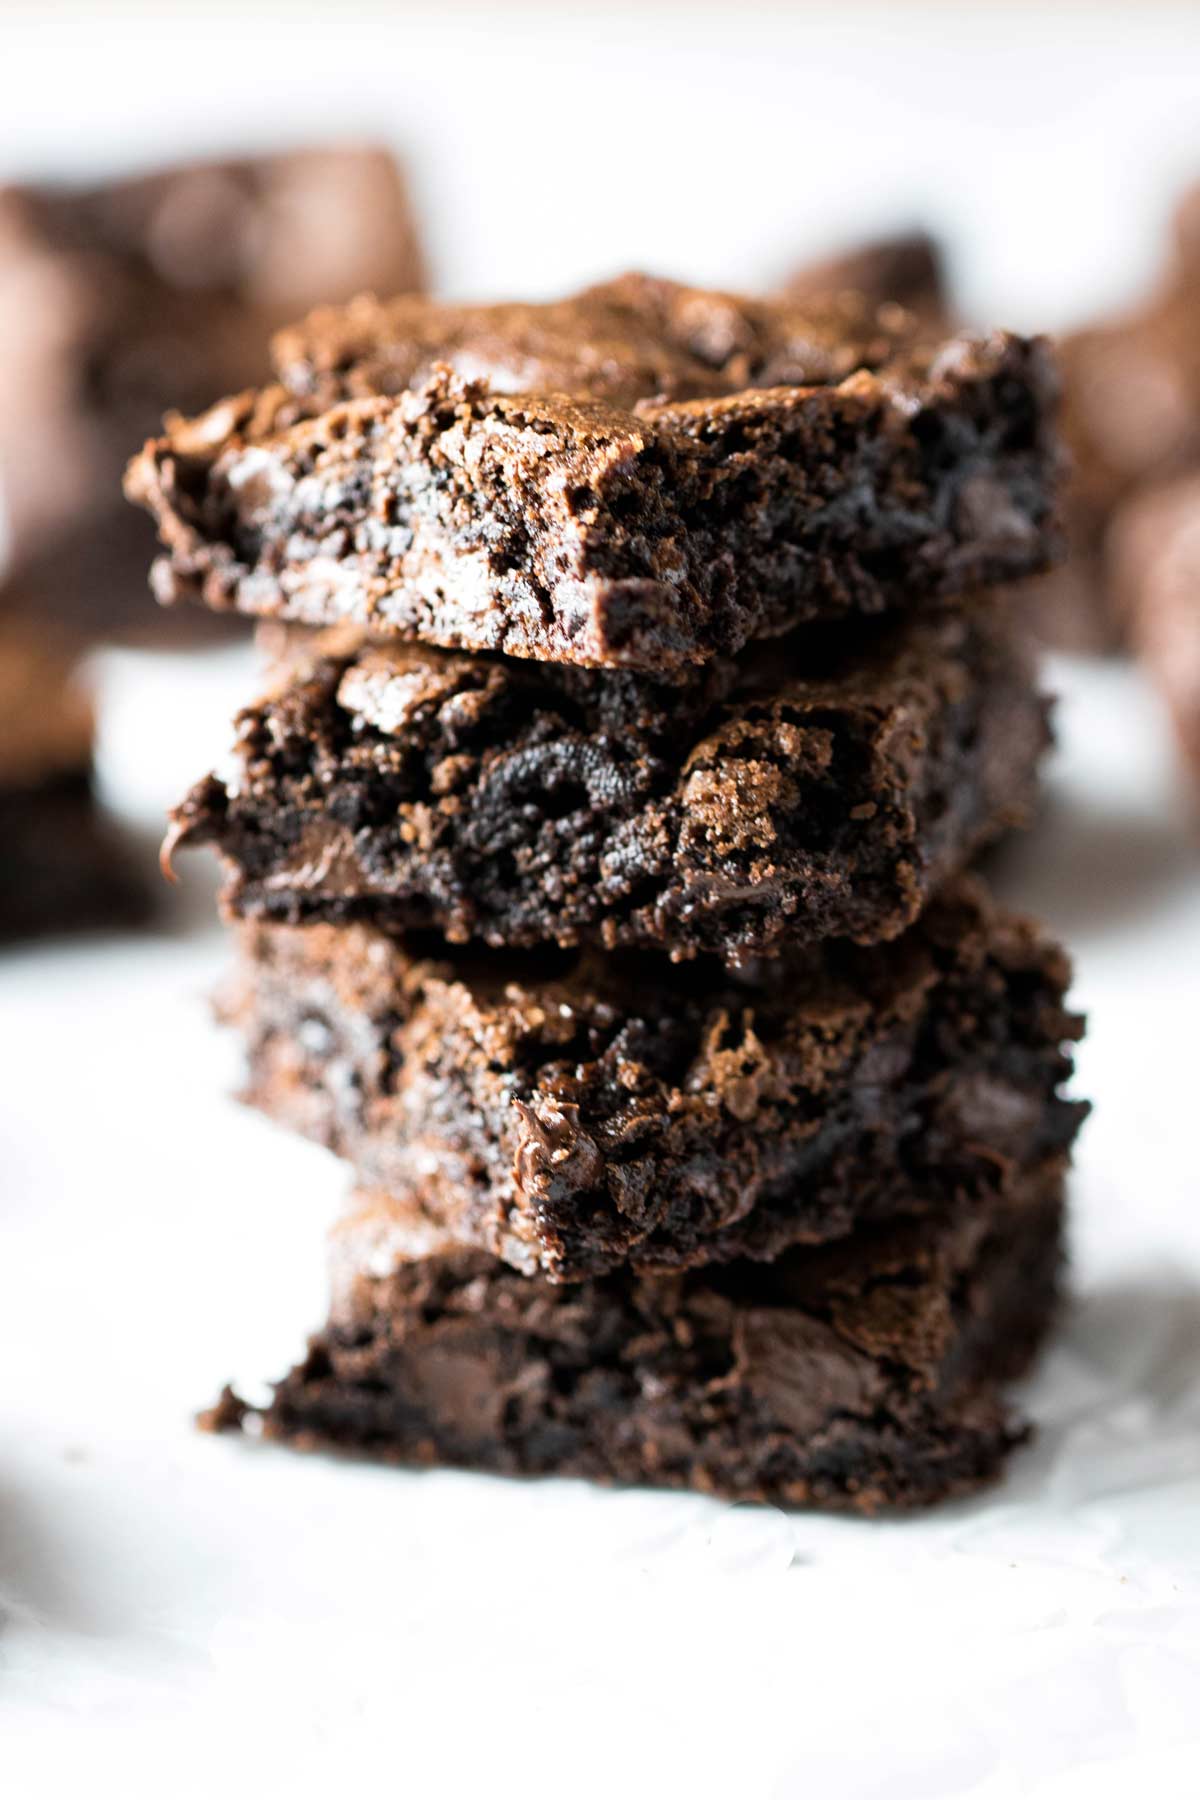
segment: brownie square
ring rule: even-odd
[[[366,1195],[335,1236],[332,1317],[260,1415],[228,1392],[203,1422],[215,1430],[254,1423],[266,1436],[304,1449],[331,1448],[417,1465],[446,1464],[512,1475],[562,1475],[701,1491],[726,1498],[867,1512],[920,1506],[970,1491],[992,1478],[1027,1430],[1004,1402],[1003,1385],[1024,1371],[1053,1313],[1061,1258],[1061,1171],[1055,1163],[1025,1171],[1012,1189],[969,1216],[895,1226],[819,1250],[794,1251],[775,1262],[652,1278],[624,1272],[566,1287],[518,1274],[481,1252],[459,1249],[403,1261],[387,1249],[389,1204]]]
[[[909,622],[871,638],[861,631],[821,643],[804,631],[776,646],[713,661],[677,688],[632,675],[401,645],[371,646],[351,627],[302,646],[266,698],[240,715],[235,778],[202,780],[174,814],[167,856],[180,844],[215,843],[229,868],[225,905],[234,914],[296,923],[364,920],[391,929],[436,928],[452,941],[521,948],[544,942],[665,949],[674,959],[711,951],[730,961],[831,935],[873,942],[904,930],[930,895],[982,846],[1027,816],[1048,731],[1026,655],[997,615],[977,606],[972,617]]]
[[[548,306],[448,307],[410,298],[321,312],[275,341],[279,383],[172,426],[131,464],[126,491],[154,514],[166,552],[156,568],[156,593],[313,625],[355,621],[378,635],[663,676],[808,621],[921,606],[1044,568],[1056,552],[1055,376],[1044,344],[1001,333],[923,346],[908,315],[843,295],[820,306],[745,300],[634,275]]]
[[[770,1259],[794,1244],[822,1241],[899,1214],[977,1208],[1044,1159],[1065,1157],[1085,1109],[1062,1094],[1080,1021],[1064,1009],[1068,962],[1026,922],[995,911],[978,884],[964,881],[930,906],[904,937],[876,951],[838,944],[731,975],[705,962],[675,967],[657,958],[594,955],[446,958],[364,927],[244,926],[238,968],[220,1007],[247,1043],[247,1098],[273,1118],[346,1156],[367,1188],[422,1195],[421,1247],[478,1246],[527,1274],[571,1281],[626,1265],[649,1271],[737,1258]]]

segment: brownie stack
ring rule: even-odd
[[[1067,962],[1034,928],[997,910],[966,864],[1029,811],[1046,718],[998,586],[1044,568],[1055,552],[1053,379],[1042,345],[1005,334],[926,345],[913,315],[854,297],[760,303],[629,276],[554,305],[453,307],[408,298],[321,311],[274,340],[275,382],[171,428],[132,465],[128,489],[158,520],[157,596],[258,615],[274,669],[266,695],[239,718],[236,777],[203,779],[177,809],[167,845],[216,844],[240,951],[222,1009],[247,1042],[251,1101],[349,1160],[357,1192],[333,1239],[331,1319],[257,1421],[267,1435],[409,1461],[635,1481],[862,1510],[926,1502],[988,1479],[1022,1433],[1001,1392],[1026,1364],[1051,1316],[1060,1265],[1063,1173],[1081,1109],[1062,1095],[1078,1023],[1064,1008]],[[210,1422],[240,1425],[248,1411],[228,1392]]]

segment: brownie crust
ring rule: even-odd
[[[707,951],[733,962],[792,943],[836,936],[869,943],[894,936],[912,922],[924,901],[984,844],[1026,819],[1049,730],[1026,655],[1000,617],[979,607],[971,620],[949,616],[818,648],[804,632],[776,648],[715,660],[678,688],[626,674],[365,643],[354,629],[330,633],[306,646],[266,699],[238,719],[238,771],[231,786],[209,776],[173,813],[166,858],[179,846],[214,843],[230,871],[224,901],[231,914],[295,923],[363,921],[398,931],[435,927],[452,942],[522,948],[545,942],[662,949],[677,960]]]
[[[155,567],[155,593],[312,625],[353,621],[379,635],[550,661],[667,674],[807,622],[923,605],[1043,569],[1056,553],[1054,374],[1045,345],[1004,334],[921,347],[902,313],[891,330],[870,310],[827,315],[631,277],[547,309],[443,309],[418,302],[330,319],[276,341],[282,381],[174,426],[131,463],[126,492],[154,515],[167,553]],[[541,340],[546,310],[558,317],[552,355]]]
[[[920,1506],[971,1491],[994,1477],[1027,1430],[1007,1409],[1000,1390],[1026,1367],[1053,1313],[1061,1258],[1061,1174],[1055,1166],[1028,1172],[1016,1190],[969,1219],[905,1226],[778,1262],[653,1279],[620,1274],[566,1288],[519,1275],[481,1253],[459,1250],[399,1264],[378,1256],[376,1202],[367,1197],[335,1239],[333,1316],[256,1421],[266,1437],[306,1449],[332,1448],[417,1465],[446,1464],[512,1475],[554,1475],[697,1490],[723,1497],[869,1513]],[[228,1391],[204,1422],[214,1429],[244,1426],[251,1412]]]
[[[1066,1155],[1085,1109],[1061,1094],[1081,1022],[1063,1008],[1069,969],[1063,954],[1022,921],[994,912],[977,883],[964,882],[930,907],[906,937],[873,952],[838,944],[734,977],[703,963],[674,968],[658,959],[591,956],[510,958],[423,960],[395,940],[363,927],[243,927],[238,970],[220,1005],[247,1045],[247,1099],[277,1121],[335,1149],[355,1166],[362,1185],[400,1195],[419,1185],[426,1209],[420,1247],[479,1246],[526,1273],[570,1281],[628,1264],[648,1271],[738,1258],[771,1259],[792,1244],[822,1241],[901,1213],[974,1207],[1042,1158]]]

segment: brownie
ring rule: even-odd
[[[90,704],[65,651],[54,642],[12,623],[0,626],[0,941],[68,930],[135,924],[149,911],[149,894],[116,831],[101,815],[92,796],[91,771],[93,724]]]
[[[708,951],[734,962],[789,942],[842,935],[867,943],[898,934],[939,884],[1029,810],[1048,725],[1026,658],[998,611],[977,607],[972,618],[914,620],[868,639],[861,630],[815,646],[810,632],[706,664],[679,688],[631,674],[364,642],[352,627],[310,641],[264,700],[239,716],[235,784],[206,777],[174,812],[168,846],[213,842],[229,866],[226,905],[234,914],[295,922],[365,920],[390,929],[436,928],[457,944],[475,938],[512,949],[544,942],[661,948],[677,959]]]
[[[1061,1260],[1061,1172],[1056,1162],[1024,1172],[1013,1188],[970,1216],[904,1224],[815,1251],[794,1251],[775,1262],[653,1278],[620,1273],[566,1287],[519,1275],[483,1253],[459,1248],[405,1262],[390,1251],[392,1204],[366,1197],[336,1235],[331,1319],[259,1415],[228,1392],[203,1422],[215,1430],[255,1423],[266,1437],[304,1448],[346,1449],[398,1463],[446,1464],[512,1475],[554,1475],[697,1490],[723,1497],[862,1512],[914,1507],[969,1492],[995,1476],[1027,1431],[1005,1403],[1002,1387],[1026,1368],[1054,1311]]]
[[[654,957],[563,953],[448,958],[360,926],[243,926],[238,967],[218,1005],[247,1045],[247,1099],[274,1119],[340,1152],[368,1187],[403,1193],[419,1179],[426,1209],[422,1245],[482,1247],[522,1271],[570,1281],[624,1264],[651,1270],[739,1258],[768,1259],[796,1242],[816,1242],[901,1213],[977,1206],[1033,1162],[1067,1153],[1084,1110],[1062,1094],[1080,1021],[1064,1009],[1067,959],[1023,921],[995,912],[978,886],[966,880],[931,905],[908,934],[882,950],[835,944],[733,976],[707,962],[675,966]]]
[[[154,548],[154,531],[120,499],[124,463],[172,406],[195,411],[264,376],[269,335],[305,306],[375,286],[387,291],[421,284],[422,270],[403,178],[386,152],[366,148],[311,150],[241,161],[193,165],[90,188],[0,187],[0,384],[6,400],[0,419],[0,501],[20,586],[0,606],[30,601],[90,636],[167,622],[147,601],[146,580]]]
[[[1166,703],[1183,756],[1193,778],[1200,783],[1200,467],[1194,472],[1160,488],[1149,488],[1123,510],[1113,530],[1110,549],[1116,603],[1128,629],[1129,638]]]
[[[274,342],[280,381],[172,426],[131,464],[126,491],[155,515],[167,553],[155,567],[156,595],[311,624],[357,622],[378,635],[663,676],[807,621],[921,606],[1045,567],[1057,545],[1053,495],[1059,454],[1050,422],[1057,384],[1045,345],[1002,333],[922,346],[907,316],[842,295],[820,307],[735,299],[644,277],[628,277],[545,307],[450,308],[411,298],[322,312]]]
[[[792,273],[784,290],[790,299],[808,303],[828,295],[854,291],[876,307],[892,304],[904,308],[923,324],[946,330],[952,314],[941,246],[933,236],[922,230],[912,230],[862,243],[825,258],[810,261]]]
[[[1121,595],[1122,578],[1114,565],[1112,540],[1127,505],[1200,466],[1200,199],[1199,186],[1186,195],[1177,210],[1173,253],[1149,294],[1122,313],[1066,335],[1059,346],[1064,378],[1063,431],[1073,467],[1065,504],[1072,556],[1067,581],[1052,576],[1036,603],[1042,634],[1066,648],[1112,649],[1125,642],[1130,620]]]

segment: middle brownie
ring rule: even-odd
[[[214,841],[231,867],[225,899],[234,913],[295,923],[364,920],[391,930],[436,929],[450,940],[521,949],[545,942],[659,949],[679,960],[706,951],[733,963],[786,944],[839,936],[867,944],[893,937],[913,921],[928,896],[1029,808],[1048,726],[1025,656],[998,615],[979,602],[970,613],[846,637],[808,634],[711,663],[675,686],[624,673],[364,642],[354,630],[326,633],[301,646],[266,698],[240,716],[236,783],[206,778],[176,811],[169,845]]]
[[[769,1260],[789,1245],[831,1239],[872,1221],[984,1204],[1035,1164],[1067,1152],[1084,1109],[1061,1096],[1080,1022],[1064,1010],[1067,959],[1026,923],[995,912],[978,884],[965,879],[934,903],[897,943],[867,950],[840,943],[731,976],[707,963],[541,951],[536,958],[472,956],[433,960],[368,927],[243,926],[240,969],[223,1006],[249,1044],[248,1098],[272,1116],[343,1153],[371,1188],[423,1194],[422,1215],[402,1253],[427,1255],[451,1245],[482,1247],[523,1271],[574,1280],[626,1265],[647,1271],[743,1257]]]

